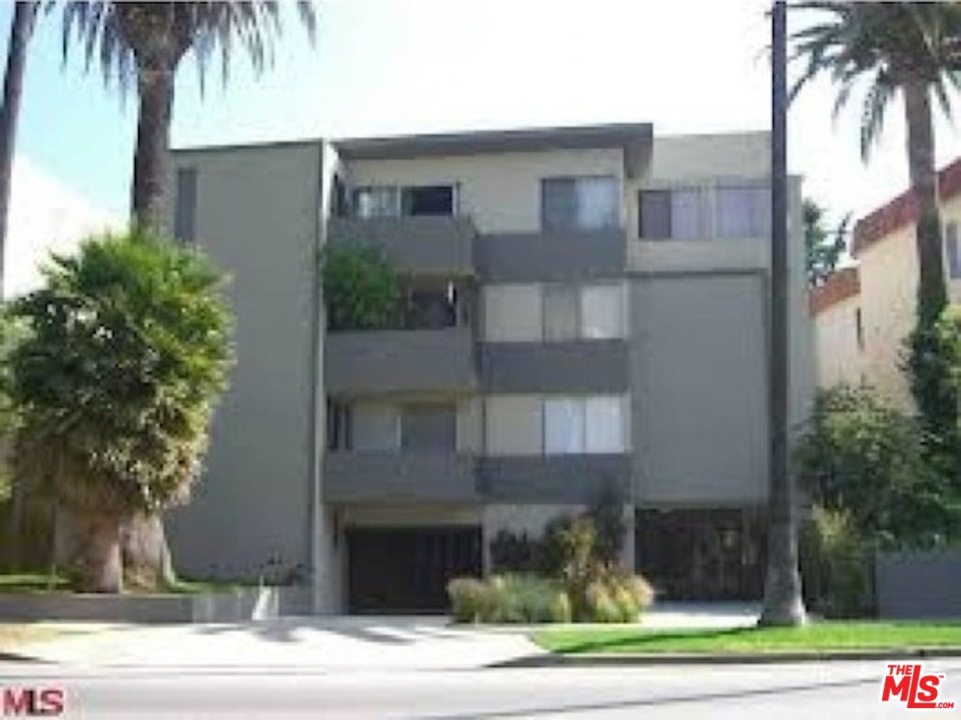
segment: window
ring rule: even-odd
[[[422,216],[455,216],[457,195],[455,185],[444,185],[414,186],[378,186],[362,187],[355,190],[354,195],[355,215],[360,218],[368,218]]]
[[[195,235],[197,194],[197,171],[193,168],[181,168],[177,170],[176,181],[175,237],[183,242],[195,242]]]
[[[354,193],[354,206],[356,216],[360,218],[398,217],[400,213],[400,195],[397,187],[383,186],[381,187],[364,187],[356,189]]]
[[[401,423],[401,446],[406,450],[455,452],[456,446],[456,407],[452,404],[418,404],[403,407]]]
[[[396,408],[388,406],[358,405],[354,409],[352,415],[351,439],[353,449],[360,451],[378,451],[397,450],[400,446],[400,419]]]
[[[958,224],[953,221],[946,224],[944,241],[946,247],[948,263],[948,269],[950,278],[955,279],[961,278],[961,239],[959,241]]]
[[[550,178],[542,180],[541,189],[541,219],[542,229],[550,231],[593,230],[617,227],[619,223],[618,185],[615,176],[597,176],[596,177]]]
[[[581,398],[549,398],[544,400],[544,455],[622,453],[625,447],[625,430],[623,397],[615,396],[592,396]]]
[[[450,185],[437,185],[431,186],[406,187],[402,189],[402,215],[407,216],[451,216],[455,214],[455,196],[454,187]]]
[[[423,283],[408,290],[407,307],[404,313],[404,327],[410,329],[439,329],[456,327],[458,323],[458,292],[456,286],[450,282]]]
[[[351,439],[351,414],[349,405],[335,401],[327,400],[327,425],[328,450],[350,450],[352,446]]]
[[[544,341],[569,341],[579,339],[579,300],[578,287],[571,285],[545,285],[543,289],[543,299]]]
[[[716,233],[719,238],[764,238],[769,236],[771,231],[771,201],[770,190],[768,186],[752,184],[721,186],[716,189],[717,229]]]
[[[639,232],[641,238],[653,240],[679,239],[684,240],[694,240],[708,237],[708,228],[706,208],[706,195],[702,189],[694,187],[665,190],[643,190],[640,195],[640,223]]]
[[[625,422],[624,424],[623,398],[616,396],[599,396],[586,398],[585,403],[585,447],[587,453],[618,453],[623,452],[625,447],[624,436]]]
[[[545,455],[570,454],[579,454],[584,452],[585,446],[584,440],[585,428],[584,402],[580,399],[549,399],[544,402],[544,451]]]
[[[612,284],[605,285],[590,285],[583,287],[581,295],[581,325],[582,337],[589,340],[621,338],[625,336],[624,290],[620,285]]]
[[[546,284],[543,289],[544,341],[594,340],[619,338],[624,337],[624,300],[623,289],[619,284],[610,283],[579,286]]]

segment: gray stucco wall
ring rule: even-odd
[[[635,279],[631,291],[631,317],[632,321],[631,372],[636,500],[640,503],[723,505],[758,502],[766,498],[767,439],[766,422],[767,385],[764,281],[760,272],[725,274],[679,274]]]
[[[876,560],[875,584],[879,618],[915,619],[920,618],[961,618],[961,551],[909,552],[880,554]]]
[[[199,245],[233,278],[227,292],[237,318],[236,337],[237,360],[229,390],[216,413],[205,474],[190,505],[171,515],[170,534],[178,570],[187,575],[255,579],[273,559],[281,573],[300,567],[305,571],[310,565],[311,482],[310,478],[312,297],[315,269],[320,161],[319,145],[306,144],[175,153],[175,167],[197,167],[196,237]]]

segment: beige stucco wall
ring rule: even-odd
[[[538,395],[498,395],[485,397],[484,404],[486,455],[494,456],[541,455],[543,450],[542,401]]]
[[[857,335],[856,313],[861,304],[861,297],[855,296],[836,303],[815,316],[815,333],[817,340],[815,349],[817,378],[818,387],[827,388],[840,384],[858,385],[867,379],[864,366],[865,354],[858,346]]]
[[[460,184],[461,210],[470,215],[482,233],[511,233],[540,232],[540,180],[548,177],[583,175],[609,175],[621,179],[623,175],[623,152],[619,149],[599,149],[594,150],[566,150],[543,152],[490,154],[470,156],[391,160],[356,160],[345,164],[347,178],[353,186],[376,185],[409,185],[443,183]]]
[[[903,342],[914,326],[917,288],[918,266],[915,243],[915,225],[906,225],[868,246],[857,255],[861,285],[860,298],[864,325],[865,345],[861,361],[861,368],[868,383],[876,387],[883,396],[901,409],[909,411],[914,407],[906,377],[899,366],[904,350]],[[946,223],[952,221],[961,223],[961,195],[941,204],[942,220]],[[818,325],[819,354],[824,354],[835,340],[830,333],[830,320],[822,333],[822,323],[819,318]],[[961,280],[948,278],[950,295],[954,303],[961,303]],[[821,377],[818,383],[826,386],[828,378]],[[949,267],[945,256],[945,274]]]

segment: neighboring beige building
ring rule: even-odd
[[[868,384],[877,388],[883,396],[900,408],[910,410],[913,406],[906,377],[900,367],[904,351],[904,340],[914,326],[918,270],[915,240],[916,205],[906,192],[860,220],[855,226],[852,254],[857,264],[836,273],[822,286],[812,290],[810,304],[814,320],[818,387],[830,387],[839,383]],[[961,158],[939,172],[939,190],[944,236],[944,264],[949,293],[953,304],[961,302],[961,169]]]

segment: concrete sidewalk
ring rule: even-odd
[[[234,625],[114,626],[28,645],[21,652],[38,660],[73,666],[96,667],[206,668],[309,668],[320,671],[363,670],[413,670],[476,669],[543,652],[519,630],[509,633],[490,633],[478,628],[447,628],[447,618],[304,617],[245,623]]]
[[[290,618],[228,625],[64,625],[64,629],[80,630],[49,641],[32,643],[21,654],[52,663],[90,667],[199,668],[309,668],[316,671],[376,670],[446,670],[473,669],[506,664],[547,654],[527,638],[530,632],[547,626],[450,626],[446,617],[395,617],[339,616]],[[756,622],[758,607],[748,604],[721,604],[665,603],[648,613],[637,627],[661,630],[689,628],[717,628],[747,626]]]

